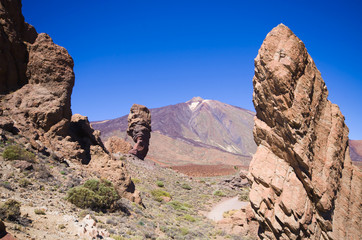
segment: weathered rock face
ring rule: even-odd
[[[100,139],[100,133],[91,127],[87,118],[78,114],[72,116],[71,107],[71,95],[74,84],[73,60],[65,48],[56,45],[48,35],[43,33],[38,34],[33,27],[25,22],[21,12],[21,0],[0,0],[0,98],[1,102],[0,109],[0,118],[1,138],[5,137],[5,131],[25,136],[35,150],[41,151],[61,160],[65,159],[78,161],[84,164],[88,164],[92,160],[98,163],[88,167],[90,171],[94,171],[102,177],[113,179],[116,187],[121,196],[125,196],[137,202],[141,202],[139,194],[135,189],[130,177],[127,172],[123,163],[111,159]],[[114,173],[110,173],[111,166],[115,169]]]
[[[132,145],[119,137],[113,136],[106,141],[105,146],[108,151],[112,154],[115,153],[119,153],[126,154],[132,149]]]
[[[337,105],[333,104],[327,99],[328,92],[324,82],[312,59],[309,55],[302,41],[296,37],[290,29],[280,24],[269,33],[263,43],[255,60],[255,75],[253,79],[254,90],[253,100],[256,111],[254,131],[254,138],[258,146],[257,151],[252,160],[249,171],[249,178],[253,181],[250,196],[251,205],[260,224],[259,234],[260,238],[275,239],[358,239],[362,234],[360,223],[362,218],[361,203],[362,176],[360,171],[351,164],[348,143],[348,129],[344,122],[344,118]]]
[[[128,126],[127,133],[134,141],[136,143],[133,148],[129,153],[134,155],[143,160],[146,156],[148,152],[150,135],[151,131],[151,115],[149,109],[142,105],[134,104],[131,108],[130,113],[128,117]]]

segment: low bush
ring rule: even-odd
[[[163,198],[161,197],[169,197],[169,198],[171,197],[170,193],[167,192],[163,190],[159,189],[156,189],[151,191],[151,195],[153,196],[156,201],[161,202],[162,202]]]
[[[222,197],[227,196],[220,190],[216,190],[213,194],[213,195]]]
[[[8,199],[4,204],[0,205],[0,219],[7,219],[11,221],[15,221],[15,220],[19,219],[21,214],[20,209],[21,204],[17,201],[12,199]]]
[[[161,181],[157,181],[156,184],[158,187],[164,187],[164,183]]]
[[[41,209],[34,209],[34,213],[38,215],[45,215],[45,211]]]
[[[192,207],[192,206],[186,203],[182,203],[178,201],[171,201],[167,204],[171,206],[176,210],[179,210],[186,211],[190,208]]]
[[[92,179],[85,182],[84,185],[78,186],[71,189],[68,192],[67,200],[75,205],[80,208],[89,208],[93,210],[100,210],[104,211],[108,209],[113,210],[116,201],[120,199],[120,198],[113,186],[111,182],[107,180],[102,180]]]
[[[35,154],[24,149],[21,146],[17,145],[11,145],[7,147],[4,150],[2,155],[5,160],[25,160],[31,162],[33,162],[35,159]]]
[[[181,220],[185,220],[191,222],[195,222],[196,220],[197,219],[192,216],[188,214],[187,214],[181,217],[177,217],[176,220],[180,221]]]
[[[190,190],[192,189],[191,186],[187,185],[189,184],[183,183],[181,186],[183,189]]]
[[[28,179],[24,178],[23,178],[19,180],[19,186],[25,188],[30,185],[32,185],[32,184]]]

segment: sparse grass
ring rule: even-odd
[[[19,219],[21,214],[20,209],[21,204],[17,201],[13,199],[8,199],[4,204],[0,205],[0,219],[7,219],[11,221],[15,221],[15,220]]]
[[[167,192],[163,190],[157,189],[153,190],[151,192],[151,195],[155,198],[153,199],[159,202],[162,202],[163,200],[162,196],[163,197],[167,197],[171,198],[171,197],[170,193]]]
[[[32,185],[32,184],[28,179],[24,178],[23,178],[19,180],[19,186],[25,188],[30,185]]]
[[[110,234],[112,235],[109,236],[115,240],[124,240],[127,238],[122,237],[122,236]]]
[[[159,187],[164,187],[164,183],[161,181],[156,181],[156,185]]]
[[[34,209],[34,213],[38,215],[45,215],[45,211],[41,209]]]
[[[167,204],[171,206],[176,210],[180,210],[185,211],[189,210],[189,208],[193,207],[190,204],[182,203],[178,201],[172,201]]]
[[[30,162],[34,162],[35,158],[35,154],[24,149],[19,145],[11,145],[7,147],[4,150],[2,155],[5,160],[25,160]]]
[[[181,220],[185,220],[191,222],[195,222],[196,220],[197,219],[192,216],[188,214],[187,214],[183,216],[181,216],[176,218],[176,220],[180,221]]]
[[[112,183],[107,180],[102,180],[92,179],[85,182],[85,184],[71,189],[68,192],[67,200],[74,204],[78,207],[83,208],[90,208],[93,210],[100,210],[104,211],[108,209],[112,209],[114,207],[114,203],[120,198],[113,186]]]
[[[217,190],[213,192],[213,195],[217,196],[222,197],[226,196],[225,193],[224,194],[221,190]]]
[[[141,183],[141,180],[137,178],[133,178],[131,179],[135,185],[136,184],[137,184]]]
[[[180,230],[181,234],[184,236],[188,234],[189,233],[189,229],[184,227],[181,227]]]
[[[183,189],[190,190],[193,188],[186,183],[183,183],[181,186]]]

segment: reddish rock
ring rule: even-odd
[[[256,111],[254,131],[254,138],[258,146],[250,166],[249,179],[253,181],[250,193],[251,205],[259,222],[259,238],[269,239],[359,239],[362,234],[360,223],[362,218],[361,203],[362,176],[360,171],[351,164],[348,143],[348,129],[344,122],[344,118],[337,105],[333,104],[327,99],[328,92],[321,75],[307,51],[302,41],[296,37],[290,29],[281,23],[269,33],[263,43],[255,60],[255,68],[253,101]]]
[[[134,155],[143,160],[146,156],[148,152],[149,146],[149,140],[151,136],[151,115],[149,109],[142,105],[134,104],[131,108],[130,113],[128,117],[128,126],[127,133],[133,140],[136,144],[134,145],[133,149],[128,152]]]
[[[109,138],[105,144],[106,149],[111,153],[119,153],[126,154],[132,149],[132,145],[119,137],[113,136]]]

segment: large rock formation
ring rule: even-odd
[[[261,238],[274,239],[359,239],[362,235],[360,224],[362,219],[361,202],[362,177],[360,170],[351,164],[348,142],[348,129],[344,122],[344,118],[337,105],[333,104],[327,99],[328,91],[320,74],[301,40],[295,36],[289,28],[280,24],[269,33],[263,43],[255,60],[255,75],[253,79],[254,90],[253,100],[256,111],[254,131],[254,138],[258,147],[250,166],[249,178],[253,181],[250,196],[251,205],[260,224],[259,233]]]
[[[136,143],[133,148],[128,152],[134,155],[143,160],[146,156],[148,152],[149,146],[149,140],[151,136],[151,115],[149,109],[143,105],[133,104],[130,110],[130,114],[128,116],[128,126],[127,133],[133,140]]]
[[[100,139],[99,132],[92,129],[87,118],[77,114],[73,116],[70,106],[72,89],[74,84],[73,60],[65,48],[56,45],[48,35],[43,33],[38,34],[34,28],[25,22],[21,12],[21,0],[0,0],[0,98],[1,102],[0,109],[0,129],[25,136],[33,148],[60,160],[75,160],[87,165],[92,160],[97,160],[98,164],[103,164],[107,167],[95,169],[90,166],[91,171],[95,170],[103,177],[110,177],[115,179],[115,185],[119,193],[140,202],[139,193],[135,191],[134,186],[122,162],[112,161]],[[117,176],[108,173],[108,167],[112,165],[117,169]]]

